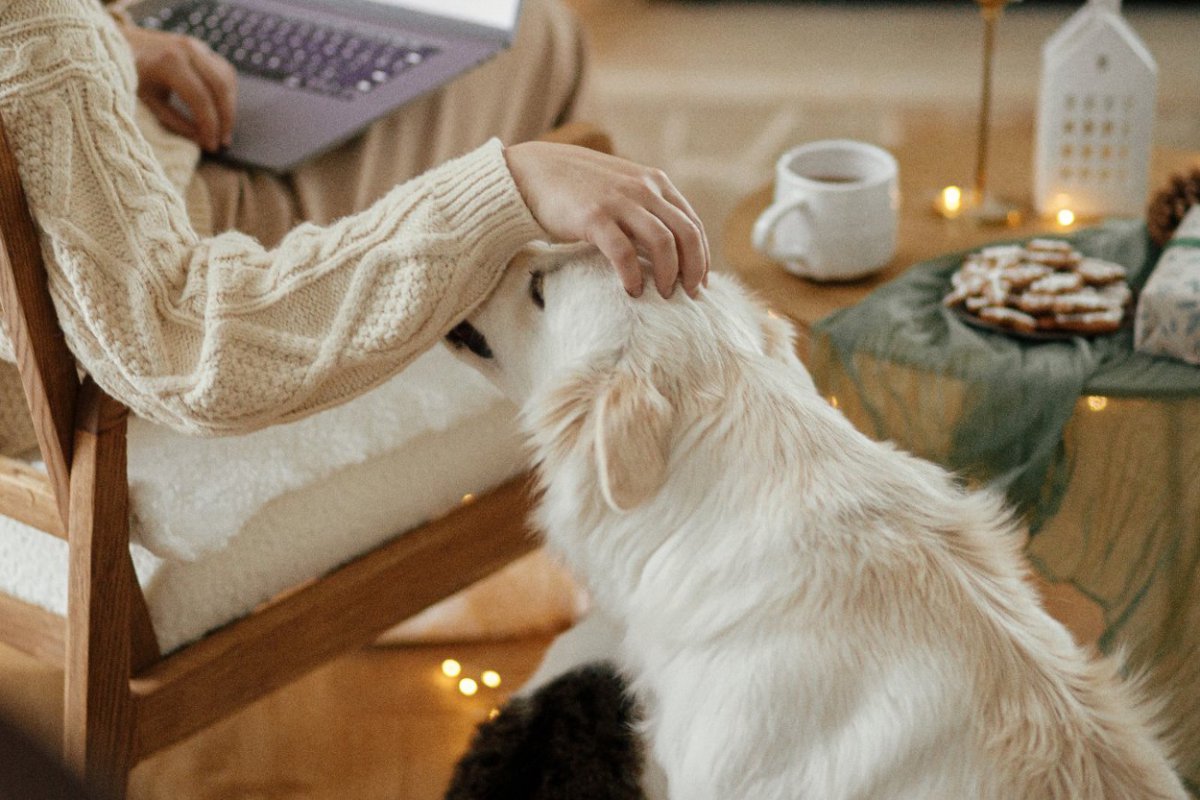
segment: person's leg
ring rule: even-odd
[[[521,23],[513,47],[434,93],[413,102],[370,126],[363,134],[299,167],[292,175],[282,177],[213,162],[202,163],[199,173],[212,199],[214,230],[238,229],[270,244],[303,220],[324,223],[365,208],[396,185],[479,146],[495,135],[507,144],[530,139],[568,119],[578,95],[584,68],[584,49],[581,34],[573,15],[555,0],[523,0]]]

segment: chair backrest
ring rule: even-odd
[[[37,232],[29,210],[17,166],[3,122],[0,117],[0,317],[11,340],[42,456],[46,464],[63,525],[68,517],[69,478],[76,408],[80,384],[75,360],[67,346],[53,307]]]

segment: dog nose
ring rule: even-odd
[[[454,327],[445,337],[448,343],[457,349],[466,348],[479,357],[486,359],[494,359],[493,354],[485,337],[472,325],[468,321],[464,320]]]

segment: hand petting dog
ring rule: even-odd
[[[710,265],[709,248],[703,224],[691,205],[661,170],[645,167],[620,158],[571,145],[542,142],[528,142],[507,147],[506,156],[511,173],[533,215],[551,237],[562,242],[585,241],[595,246],[615,267],[627,292],[636,298],[642,294],[644,279],[638,253],[644,253],[651,263],[655,287],[664,298],[670,297],[677,282],[694,298],[705,281]]]

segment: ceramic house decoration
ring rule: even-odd
[[[1034,201],[1039,214],[1050,215],[1067,208],[1079,216],[1140,215],[1145,205],[1157,81],[1157,66],[1149,50],[1120,14],[1120,0],[1088,0],[1043,46],[1034,173]]]

